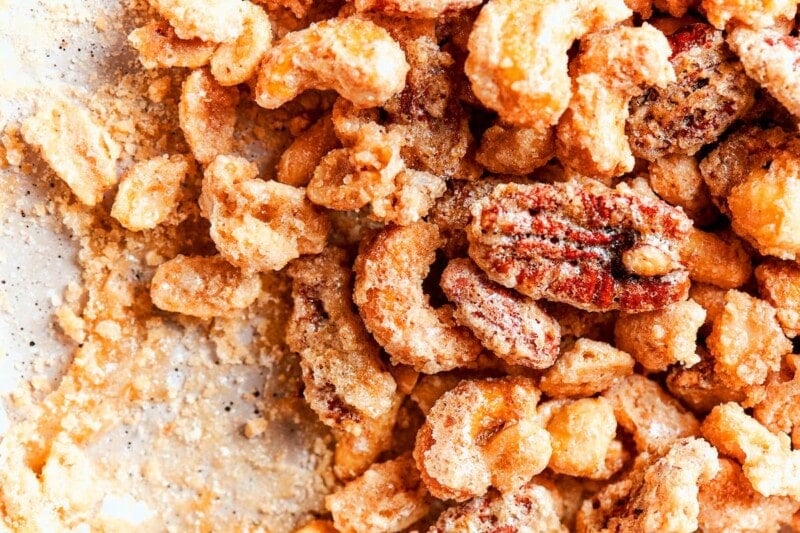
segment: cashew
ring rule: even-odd
[[[358,107],[373,107],[381,104],[403,89],[409,66],[399,45],[386,30],[369,21],[357,17],[339,18],[313,24],[307,28],[287,34],[269,53],[261,67],[256,88],[256,102],[264,108],[274,109],[291,100],[307,89],[333,89]]]
[[[262,59],[269,49],[272,42],[272,30],[269,18],[262,8],[246,1],[242,6],[245,14],[243,32],[234,42],[221,44],[211,57],[210,64],[211,73],[222,86],[232,86],[246,81],[254,75]]]
[[[621,175],[633,169],[635,160],[625,132],[629,100],[642,92],[641,85],[650,84],[662,87],[675,80],[675,74],[669,60],[672,53],[669,43],[662,32],[646,23],[640,28],[624,27],[590,36],[583,42],[575,67],[574,90],[568,109],[560,119],[557,130],[556,154],[565,166],[585,175],[605,179]]]
[[[469,53],[465,68],[475,94],[483,104],[499,113],[501,119],[510,124],[544,129],[555,124],[568,105],[570,96],[570,80],[567,69],[567,52],[575,40],[585,34],[607,28],[629,17],[632,13],[622,0],[566,0],[555,2],[548,0],[490,0],[482,9],[475,23],[468,42]]]
[[[206,69],[193,71],[183,83],[179,109],[180,126],[195,158],[202,164],[208,164],[218,155],[232,152],[234,138],[233,137],[236,120],[236,108],[239,98],[238,90],[234,87],[228,88],[220,86]]]
[[[148,0],[151,5],[170,22],[179,38],[184,39],[191,39],[196,38],[217,43],[234,41],[243,31],[244,23],[244,16],[243,3],[239,0]]]
[[[153,69],[159,67],[178,67],[197,68],[206,65],[217,47],[217,43],[203,41],[197,38],[183,40],[177,37],[173,28],[164,20],[152,22],[131,32],[128,37],[128,41],[139,53],[139,60],[146,69]]]
[[[391,15],[406,16],[413,18],[427,18],[434,19],[444,14],[449,14],[474,7],[481,4],[481,0],[355,0],[354,4],[357,11],[378,10]]]

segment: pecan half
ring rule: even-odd
[[[678,248],[692,226],[683,212],[661,201],[617,191],[587,179],[587,181],[550,184],[505,184],[496,186],[489,196],[475,203],[472,208],[473,219],[467,234],[470,243],[469,254],[491,279],[536,299],[540,298],[567,303],[593,312],[620,309],[631,313],[657,309],[686,298],[689,286],[688,272],[679,261]]]

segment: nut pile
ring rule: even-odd
[[[337,481],[320,516],[301,531],[383,531],[686,532],[777,531],[783,526],[800,528],[800,362],[791,343],[800,330],[800,143],[795,124],[800,112],[800,41],[794,34],[797,3],[724,0],[352,0],[149,0],[156,18],[128,36],[146,69],[186,68],[179,104],[180,127],[191,154],[167,154],[134,164],[118,181],[114,168],[121,149],[82,107],[64,99],[25,121],[21,132],[87,207],[99,206],[109,190],[115,195],[110,215],[129,231],[149,231],[173,217],[187,175],[203,174],[197,204],[217,255],[172,257],[158,266],[149,291],[153,306],[203,321],[245,309],[258,298],[266,272],[279,271],[291,279],[293,307],[286,329],[286,345],[299,356],[306,401],[335,435],[334,471]],[[317,95],[278,161],[274,180],[264,179],[257,165],[235,150],[238,105],[249,100],[271,111],[303,97]]]

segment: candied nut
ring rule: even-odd
[[[249,306],[258,296],[261,290],[261,279],[256,275],[246,275],[219,256],[203,257],[188,257],[179,255],[174,258],[159,265],[155,272],[151,284],[150,295],[154,305],[163,310],[201,318],[210,318],[223,315]]]
[[[434,310],[423,290],[422,283],[435,259],[435,252],[443,243],[435,225],[419,222],[406,226],[395,226],[384,229],[362,248],[355,265],[356,276],[354,300],[367,327],[395,362],[409,365],[422,372],[435,373],[466,365],[476,360],[483,348],[467,329],[457,325],[452,316],[452,307],[446,306]]]
[[[687,214],[697,225],[702,226],[711,222],[717,217],[712,205],[710,194],[700,171],[698,162],[694,157],[678,154],[671,154],[650,163],[649,168],[649,182],[653,190],[660,198],[674,206],[682,207]]]
[[[116,197],[110,213],[116,219],[126,228],[132,231],[138,231],[155,228],[159,224],[165,221],[174,210],[178,201],[182,182],[193,168],[193,162],[188,155],[165,155],[139,162],[132,166],[121,179]]]
[[[557,131],[556,154],[564,166],[575,172],[600,179],[609,179],[631,171],[635,162],[625,131],[625,124],[629,115],[628,106],[630,99],[643,93],[643,86],[665,87],[676,79],[670,60],[671,50],[669,43],[661,31],[645,23],[640,27],[620,27],[609,31],[592,34],[582,40],[579,53],[573,64],[573,93],[568,107],[558,122]]]
[[[293,140],[282,154],[277,165],[277,173],[276,178],[279,182],[297,187],[306,186],[311,179],[315,170],[325,155],[336,148],[338,144],[338,140],[335,134],[330,114],[325,114],[310,127]]]
[[[456,12],[474,7],[481,4],[481,0],[355,0],[354,4],[357,11],[378,11],[395,16],[407,16],[413,18],[436,18],[445,14],[450,15]]]
[[[488,533],[506,531],[553,533],[567,533],[568,529],[562,525],[560,518],[563,505],[557,488],[547,481],[535,478],[514,491],[502,493],[492,489],[484,495],[448,509],[440,515],[435,524],[429,529],[427,533],[473,532],[478,533]]]
[[[313,520],[293,532],[295,533],[338,533],[338,531],[330,520]]]
[[[409,169],[406,169],[397,174],[394,181],[396,189],[386,197],[374,199],[371,203],[372,211],[369,216],[374,219],[387,223],[393,223],[401,225],[407,225],[418,221],[429,212],[437,198],[443,194],[446,188],[446,183],[444,179],[431,173]]]
[[[501,174],[526,175],[543,166],[555,156],[555,128],[538,129],[496,124],[486,130],[481,139],[480,147],[476,155],[476,161],[491,172]]]
[[[567,52],[575,40],[586,34],[608,28],[629,17],[631,13],[622,0],[603,1],[593,0],[589,1],[569,0],[559,2],[504,0],[490,0],[482,9],[474,24],[468,43],[469,53],[465,65],[465,70],[474,93],[485,106],[498,112],[501,119],[508,124],[535,128],[541,131],[556,123],[567,107],[571,93]]]
[[[173,28],[166,21],[160,20],[150,23],[131,32],[128,37],[128,42],[138,51],[141,64],[147,69],[176,67],[198,68],[206,65],[217,47],[217,42],[206,42],[198,38],[185,40],[178,38]]]
[[[618,348],[629,353],[649,372],[665,371],[671,364],[678,363],[686,367],[690,367],[699,362],[701,358],[696,354],[698,329],[704,324],[706,312],[700,305],[692,300],[673,303],[662,309],[644,313],[620,316],[615,325],[615,343]]]
[[[735,29],[729,34],[728,42],[735,53],[739,56],[747,74],[765,88],[795,116],[800,116],[800,78],[795,70],[800,57],[800,40],[772,29],[766,29],[758,31],[740,27]],[[796,2],[787,2],[794,6]]]
[[[755,277],[758,283],[759,292],[762,297],[777,309],[776,316],[786,335],[793,338],[800,334],[800,266],[793,262],[772,260],[767,260],[755,269]]]
[[[221,43],[234,41],[243,31],[245,17],[244,13],[243,4],[240,0],[148,0],[151,6],[155,9],[170,22],[179,38],[184,39],[198,38],[203,40]]]
[[[722,314],[725,304],[725,296],[728,291],[714,285],[694,282],[690,289],[690,298],[702,306],[706,312],[706,317],[703,325],[711,325]]]
[[[794,449],[800,449],[800,372],[797,368],[797,356],[794,356],[794,368],[786,368],[769,376],[765,384],[763,399],[753,407],[753,416],[773,433],[782,432],[790,435]]]
[[[463,379],[453,373],[440,373],[433,375],[424,375],[417,383],[410,395],[411,399],[415,402],[423,414],[427,415],[434,404],[444,393],[453,388]]]
[[[756,491],[765,496],[789,496],[795,499],[800,499],[800,450],[791,451],[789,437],[782,433],[774,434],[745,412],[739,404],[727,403],[715,407],[704,420],[701,429],[704,437],[710,441],[720,452],[733,458],[742,464],[745,476]]]
[[[678,366],[672,368],[666,378],[666,386],[673,395],[697,413],[707,413],[716,405],[730,401],[743,402],[746,394],[728,386],[720,375],[714,372],[714,360],[705,350],[699,348],[701,361],[690,368]]]
[[[778,154],[772,161],[768,168],[757,168],[748,175],[744,182],[734,187],[730,192],[727,201],[732,217],[732,227],[735,232],[747,240],[762,254],[772,255],[784,259],[797,259],[800,249],[800,215],[795,207],[800,201],[800,156],[787,150]]]
[[[690,24],[668,36],[673,52],[671,59],[677,80],[663,88],[652,87],[632,100],[626,129],[633,153],[637,157],[653,161],[670,153],[694,154],[703,146],[715,141],[734,121],[741,117],[753,104],[756,84],[747,77],[741,64],[726,46],[721,32],[706,24]]]
[[[767,1],[733,0],[702,0],[701,6],[710,22],[721,31],[730,23],[742,24],[756,29],[771,27],[783,20],[794,20],[798,3],[794,0],[771,0]]]
[[[242,2],[242,9],[244,13],[243,31],[234,41],[221,44],[210,59],[210,71],[219,84],[225,86],[232,86],[249,80],[255,73],[262,59],[269,49],[272,42],[272,27],[268,16],[262,8],[249,2]]]
[[[116,162],[120,155],[120,148],[107,131],[94,121],[86,108],[64,100],[56,100],[39,109],[36,114],[24,121],[21,128],[22,135],[26,142],[38,148],[43,158],[55,172],[70,188],[80,202],[90,207],[96,205],[102,198],[103,194],[117,183]]]
[[[526,366],[532,368],[546,368],[552,365],[558,355],[560,338],[560,329],[558,323],[548,315],[532,300],[493,282],[469,259],[452,259],[442,273],[440,284],[446,296],[455,306],[454,317],[462,326],[469,327],[485,347],[510,364]]]
[[[571,347],[563,352],[552,367],[542,376],[539,386],[542,391],[549,396],[557,398],[583,396],[590,396],[606,389],[612,385],[616,379],[632,373],[635,362],[630,355],[607,344],[585,338],[581,338]]]
[[[602,394],[613,406],[616,419],[621,426],[632,434],[638,450],[659,454],[664,452],[679,438],[697,435],[700,426],[694,415],[682,408],[680,404],[663,390],[657,383],[636,373],[619,379]]]
[[[236,108],[239,98],[238,90],[234,87],[227,88],[220,86],[206,69],[192,71],[183,83],[179,108],[179,116],[180,126],[195,158],[204,165],[210,163],[219,155],[231,152],[233,148],[233,137],[236,120]]]
[[[446,242],[444,252],[449,257],[462,256],[466,253],[467,243],[465,228],[469,225],[471,218],[471,207],[474,202],[490,194],[496,184],[505,183],[501,179],[486,178],[475,181],[450,181],[444,194],[437,201],[429,213],[428,221],[436,225]]]
[[[601,531],[630,532],[660,532],[691,533],[697,530],[700,511],[699,498],[699,486],[716,476],[720,468],[717,451],[704,440],[697,438],[683,438],[674,443],[663,457],[656,459],[644,454],[626,478],[607,486],[591,500],[585,501],[579,514],[577,532],[582,533]]]
[[[741,240],[734,235],[721,233],[711,233],[693,228],[681,248],[681,259],[689,271],[690,278],[694,281],[712,284],[722,288],[730,289],[740,287],[749,279],[753,271],[750,257]]]
[[[305,254],[315,254],[321,252],[324,247],[330,225],[325,215],[319,212],[305,197],[304,190],[276,182],[257,179],[258,167],[239,156],[219,156],[206,168],[199,202],[202,214],[211,222],[210,234],[221,254],[230,262],[248,271],[280,270],[291,260]]]
[[[398,458],[372,466],[358,478],[353,480],[326,498],[326,507],[330,510],[337,531],[348,533],[373,532],[395,532],[404,530],[426,515],[429,511],[431,500],[409,453]]]
[[[369,21],[356,17],[348,17],[317,22],[302,30],[289,33],[278,42],[267,55],[261,66],[255,91],[257,104],[268,109],[274,109],[291,100],[307,89],[333,89],[358,107],[371,107],[383,104],[392,96],[402,90],[409,67],[401,48],[386,30]]]
[[[695,7],[699,2],[699,0],[625,0],[628,7],[642,16],[645,20],[652,16],[654,7],[660,11],[668,13],[673,17],[683,17],[689,9]]]
[[[615,473],[607,469],[606,458],[615,435],[617,425],[611,405],[605,398],[583,398],[569,403],[555,410],[547,423],[546,428],[551,437],[552,453],[548,467],[555,472],[580,477],[586,477],[594,479],[606,479]]]
[[[414,456],[422,478],[431,494],[441,499],[453,499],[460,502],[486,493],[490,485],[504,493],[518,489],[546,467],[551,455],[550,436],[539,424],[536,409],[539,393],[531,379],[515,377],[501,379],[465,380],[441,396],[429,412],[425,423],[417,434]]]
[[[613,190],[593,181],[550,184],[537,183],[528,185],[508,184],[496,186],[490,195],[472,205],[473,220],[468,229],[469,255],[492,279],[531,297],[563,302],[583,309],[599,311],[615,309],[638,312],[656,309],[685,298],[689,287],[688,274],[678,263],[678,246],[689,230],[690,223],[683,213],[660,201]],[[670,257],[677,268],[660,276],[641,276],[627,271],[621,266],[624,252],[643,245],[653,246]]]
[[[739,291],[729,290],[725,297],[725,306],[723,312],[713,324],[711,332],[706,341],[707,346],[715,360],[715,372],[719,373],[730,386],[736,388],[764,383],[769,371],[775,371],[779,369],[782,356],[792,351],[792,344],[784,335],[776,317],[776,311],[769,303]]]
[[[545,301],[541,303],[547,312],[560,323],[562,338],[562,350],[564,346],[563,341],[567,339],[573,342],[582,338],[605,342],[612,342],[614,325],[619,313],[615,311],[603,312],[593,312],[582,310],[566,304]],[[606,349],[598,348],[604,353]],[[617,357],[608,356],[613,359]]]
[[[713,479],[701,482],[698,497],[700,508],[698,517],[699,531],[706,533],[743,533],[761,531],[779,531],[782,525],[790,520],[791,515],[800,508],[800,502],[794,501],[790,498],[777,496],[765,497],[754,490],[737,463],[727,458],[719,458],[720,470]]]
[[[357,422],[349,423],[349,431],[333,430],[336,441],[333,470],[336,476],[341,480],[349,480],[362,474],[375,462],[382,453],[391,449],[393,444],[393,433],[397,420],[399,410],[403,399],[401,395],[394,395],[391,409],[384,414],[376,418],[362,418]]]
[[[290,349],[300,355],[300,364],[305,385],[304,394],[310,406],[328,426],[356,433],[362,418],[376,418],[392,410],[396,388],[395,380],[380,361],[380,348],[369,335],[355,310],[350,297],[352,290],[352,272],[343,249],[326,248],[320,255],[297,259],[288,267],[288,274],[293,279],[292,292],[294,306],[286,328],[286,342]]]

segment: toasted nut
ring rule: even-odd
[[[256,275],[246,275],[219,256],[205,257],[188,257],[179,255],[174,258],[158,266],[152,280],[150,294],[154,305],[163,310],[201,318],[210,318],[224,315],[233,311],[247,307],[256,300],[261,289],[261,279]]]
[[[431,499],[421,480],[411,455],[407,454],[396,459],[371,466],[366,472],[326,498],[326,507],[331,511],[336,531],[359,533],[375,532],[379,531],[389,533],[405,530],[429,512]]]
[[[485,494],[491,485],[504,493],[516,490],[545,468],[550,458],[551,450],[549,435],[539,424],[535,411],[539,394],[533,382],[526,378],[508,378],[495,380],[463,381],[436,401],[417,437],[413,455],[423,480],[431,493],[438,498],[462,501]]]
[[[407,16],[413,18],[429,18],[433,19],[446,14],[450,15],[456,12],[480,5],[481,0],[355,0],[354,4],[357,11],[380,11],[389,15],[400,16]]]
[[[422,372],[434,373],[466,365],[476,360],[482,349],[480,344],[467,329],[457,325],[452,317],[452,309],[448,306],[435,309],[430,305],[422,287],[422,283],[435,259],[435,252],[442,242],[436,227],[427,223],[420,222],[406,226],[389,227],[377,234],[361,251],[355,263],[356,276],[354,300],[368,329],[396,362],[407,364]]]
[[[714,323],[706,345],[716,361],[715,369],[731,387],[736,388],[764,383],[769,371],[778,370],[782,356],[792,351],[792,344],[784,335],[776,317],[776,310],[765,301],[750,296],[742,292],[731,290],[725,295],[725,306],[723,312]]]
[[[448,299],[455,304],[454,318],[462,325],[470,328],[483,345],[510,364],[539,368],[549,367],[555,360],[559,351],[560,331],[558,323],[548,315],[532,300],[490,281],[470,259],[455,259],[450,261],[442,274],[440,284]]]
[[[111,137],[109,133],[93,120],[86,108],[64,100],[56,100],[42,108],[34,115],[23,122],[21,132],[26,142],[38,148],[42,156],[59,177],[68,185],[80,202],[88,206],[93,206],[100,202],[104,193],[117,183],[116,162],[120,154],[120,147]]]
[[[717,214],[711,202],[710,194],[701,174],[697,160],[693,157],[680,154],[672,154],[656,160],[649,165],[649,182],[654,191],[660,198],[674,206],[682,207],[689,217],[700,227],[713,221]]]
[[[790,0],[753,1],[749,0],[702,0],[701,6],[710,22],[720,30],[725,29],[728,23],[736,23],[758,29],[770,27],[783,20],[794,20],[797,8],[797,2]]]
[[[552,367],[543,375],[539,385],[542,391],[549,396],[557,398],[583,396],[590,396],[596,393],[601,392],[611,386],[617,378],[632,374],[635,360],[628,354],[605,343],[591,340],[586,338],[581,338],[570,348],[563,352]]]
[[[305,254],[320,253],[324,247],[330,225],[324,214],[320,213],[305,197],[304,190],[275,182],[264,181],[257,178],[258,170],[257,166],[240,157],[228,156],[219,156],[206,168],[199,202],[202,214],[211,222],[210,234],[221,254],[230,262],[248,271],[280,270],[291,260]]]
[[[146,69],[153,69],[159,67],[178,67],[197,68],[207,65],[218,44],[214,42],[206,42],[198,38],[184,40],[177,37],[174,30],[167,22],[162,20],[152,22],[131,32],[128,37],[128,41],[139,53],[139,60]]]
[[[290,33],[277,43],[266,57],[259,72],[256,90],[256,102],[264,108],[274,109],[289,101],[308,88],[333,89],[358,107],[370,107],[381,105],[403,88],[409,67],[402,50],[387,31],[371,22],[357,17],[328,20],[313,24],[308,28]]]
[[[330,115],[326,114],[296,138],[282,154],[277,166],[277,174],[276,178],[279,182],[297,187],[306,186],[311,179],[315,170],[325,155],[337,147],[338,141],[334,131]]]
[[[685,411],[676,400],[666,393],[657,383],[637,374],[633,374],[620,379],[602,394],[613,406],[617,422],[632,434],[638,450],[659,454],[665,452],[678,438],[697,435],[699,428],[698,420],[690,413]]]
[[[136,163],[122,178],[110,214],[126,228],[132,231],[139,231],[153,228],[165,221],[174,210],[179,198],[181,184],[187,175],[193,168],[193,163],[190,157],[185,155],[165,155]]]
[[[726,384],[722,376],[714,371],[714,360],[706,350],[699,349],[701,361],[690,368],[679,366],[673,367],[668,374],[666,381],[667,388],[674,396],[692,409],[695,413],[704,414],[708,412],[716,405],[731,401],[742,402],[746,399],[744,393]]]
[[[288,273],[293,281],[292,293],[294,304],[287,326],[286,341],[290,349],[300,354],[300,363],[305,385],[304,394],[310,406],[325,424],[347,431],[364,418],[376,418],[386,413],[392,408],[396,385],[392,375],[386,371],[380,359],[380,348],[369,335],[354,308],[350,296],[352,289],[352,272],[343,249],[327,248],[318,256],[298,259],[289,266]]]
[[[691,300],[674,303],[660,310],[632,315],[622,315],[618,320],[615,327],[616,346],[620,349],[629,352],[647,371],[654,372],[666,370],[669,365],[677,363],[690,367],[699,362],[700,358],[697,354],[697,334],[705,319],[705,310],[697,303]]]
[[[609,189],[596,182],[537,184],[526,185],[510,184],[496,186],[489,197],[472,204],[473,220],[468,230],[470,256],[494,280],[534,298],[544,298],[595,311],[617,309],[638,312],[657,309],[684,298],[689,289],[688,274],[677,261],[677,247],[690,228],[690,223],[683,213],[662,202]],[[619,272],[623,253],[646,243],[671,256],[675,269],[664,275],[648,277]]]
[[[244,14],[243,31],[234,41],[222,44],[217,48],[210,60],[210,71],[219,84],[225,86],[231,86],[243,83],[253,77],[262,59],[269,49],[272,42],[272,29],[269,18],[262,8],[249,2],[242,2],[242,9]]]
[[[481,139],[480,147],[476,157],[477,161],[491,172],[501,174],[526,175],[543,166],[555,156],[555,128],[538,129],[495,124],[486,131]]]
[[[722,288],[736,288],[744,284],[750,277],[752,273],[752,266],[750,256],[740,239],[731,234],[705,232],[692,228],[687,239],[681,248],[681,258],[689,271],[690,278],[694,281],[712,284]]]
[[[206,41],[219,42],[230,42],[236,39],[242,33],[244,25],[244,14],[243,3],[239,0],[148,0],[151,5],[170,22],[179,38],[184,39],[198,38]]]
[[[232,151],[234,127],[236,122],[236,108],[239,98],[238,90],[234,87],[226,88],[219,85],[206,69],[192,71],[183,83],[179,108],[180,126],[195,158],[202,164],[209,164],[215,157]]]
[[[501,119],[509,124],[535,128],[542,131],[556,123],[568,104],[571,93],[567,64],[567,52],[575,40],[587,33],[598,31],[611,26],[629,17],[631,13],[622,0],[602,1],[587,1],[571,0],[556,2],[537,0],[521,2],[517,0],[490,0],[482,9],[473,27],[468,43],[469,53],[465,66],[473,92],[483,104],[499,113]]]
[[[753,416],[768,429],[774,433],[782,432],[790,435],[794,449],[800,449],[800,373],[797,366],[798,356],[794,355],[786,358],[793,360],[794,368],[786,368],[769,376],[765,384],[763,398],[753,407]]]
[[[800,334],[800,266],[793,262],[785,261],[768,260],[760,265],[755,270],[755,276],[758,283],[760,295],[767,301],[776,308],[777,312],[776,316],[787,336],[794,337]]]
[[[629,115],[628,106],[630,99],[643,93],[643,85],[663,87],[677,79],[670,63],[671,49],[665,35],[645,22],[642,27],[622,27],[606,32],[592,34],[583,40],[573,67],[573,94],[569,106],[558,122],[556,152],[562,164],[576,172],[600,179],[609,179],[631,171],[635,162],[625,131],[625,123]]]

